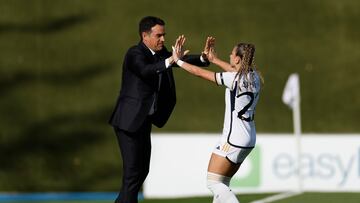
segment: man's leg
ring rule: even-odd
[[[123,161],[123,176],[122,187],[118,197],[116,200],[116,203],[137,203],[138,193],[149,171],[150,158],[151,150],[151,141],[150,137],[151,127],[151,123],[146,122],[142,128],[138,132],[132,133],[124,131],[119,129],[115,129]]]

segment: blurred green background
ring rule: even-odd
[[[258,132],[268,132],[277,133],[292,132],[292,113],[280,100],[288,75],[296,71],[300,75],[301,89],[302,126],[305,133],[359,133],[360,101],[359,87],[360,37],[360,2],[355,0],[309,0],[297,1],[275,0],[229,0],[225,1],[205,0],[190,1],[90,0],[0,0],[0,191],[118,191],[121,179],[121,161],[118,146],[112,129],[107,123],[120,88],[123,56],[129,47],[139,42],[138,23],[143,16],[154,15],[166,21],[166,44],[169,48],[179,34],[185,34],[187,38],[187,47],[193,53],[201,52],[207,35],[216,36],[218,56],[227,60],[233,46],[239,42],[250,42],[256,45],[256,62],[266,81],[257,107],[256,122]],[[177,104],[171,118],[163,129],[154,128],[153,132],[221,132],[224,112],[224,89],[188,74],[180,69],[175,69],[174,73],[177,87]],[[216,71],[220,70],[213,65],[209,69]]]

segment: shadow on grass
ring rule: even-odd
[[[100,62],[75,68],[66,66],[63,72],[47,72],[39,71],[39,67],[29,64],[27,68],[11,67],[8,73],[0,73],[0,97],[4,98],[0,110],[1,114],[0,119],[2,129],[0,129],[0,187],[2,191],[25,191],[29,192],[40,191],[96,191],[114,190],[110,184],[120,183],[120,179],[114,181],[114,177],[120,177],[121,173],[120,164],[120,159],[115,163],[107,157],[106,150],[109,146],[108,141],[112,138],[116,142],[115,137],[106,137],[107,130],[112,129],[106,124],[111,111],[100,104],[97,110],[87,110],[71,113],[64,113],[53,110],[51,106],[45,106],[41,116],[31,109],[39,95],[32,94],[37,90],[37,86],[42,87],[53,86],[59,89],[77,87],[82,88],[86,91],[87,84],[97,78],[112,71],[115,66],[112,62]],[[22,23],[0,22],[0,36],[7,34],[11,35],[23,34],[48,35],[71,29],[92,22],[97,16],[92,14],[77,14],[55,19],[40,19],[36,22],[30,23]],[[18,98],[24,91],[23,87],[31,86],[35,88],[29,87],[25,95],[33,98]],[[56,101],[53,105],[61,105],[61,101]],[[113,147],[118,147],[115,142]]]
[[[78,25],[89,22],[94,18],[94,15],[90,15],[78,14],[77,15],[73,15],[64,17],[57,19],[51,20],[46,22],[34,23],[31,24],[27,23],[1,23],[0,26],[0,34],[13,32],[20,33],[35,33],[48,34],[72,28]]]
[[[4,74],[0,75],[0,95],[13,90],[14,88],[19,87],[33,83],[38,83],[46,85],[67,86],[72,86],[85,81],[101,75],[113,70],[115,68],[115,64],[105,63],[100,63],[87,66],[81,68],[77,71],[71,71],[60,73],[38,73],[35,68],[30,68],[27,70],[36,70],[34,71],[20,71],[9,74]],[[67,68],[67,70],[71,70],[71,68]]]
[[[110,190],[101,184],[113,178],[121,176],[121,170],[119,170],[119,163],[110,163],[97,160],[103,156],[101,149],[104,149],[104,140],[110,139],[104,135],[104,127],[106,123],[108,115],[108,111],[101,111],[91,113],[60,116],[55,116],[42,122],[31,123],[27,126],[22,126],[21,133],[14,138],[0,142],[0,155],[1,165],[0,172],[8,175],[6,180],[14,180],[7,182],[6,187],[2,187],[2,191],[73,191]],[[94,150],[99,154],[94,155]],[[103,188],[93,187],[96,185]],[[114,143],[115,148],[118,145]]]

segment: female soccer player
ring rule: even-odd
[[[226,87],[225,98],[226,108],[222,135],[211,156],[208,167],[207,185],[214,195],[213,203],[237,203],[239,202],[234,194],[229,187],[230,180],[237,171],[242,163],[255,146],[256,138],[256,133],[254,119],[255,108],[259,98],[260,87],[263,80],[260,75],[255,66],[254,59],[255,45],[244,43],[237,44],[232,50],[230,57],[230,63],[223,61],[216,56],[214,45],[216,40],[212,37],[207,37],[207,47],[204,54],[210,62],[222,68],[224,72],[213,72],[185,62],[180,59],[184,54],[183,46],[185,42],[185,38],[182,34],[177,40],[173,48],[173,58],[180,67],[192,74]]]

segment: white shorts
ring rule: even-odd
[[[233,163],[236,164],[242,163],[245,159],[250,153],[254,147],[238,147],[228,144],[230,143],[220,141],[215,147],[215,148],[213,151],[213,153],[226,158]]]

